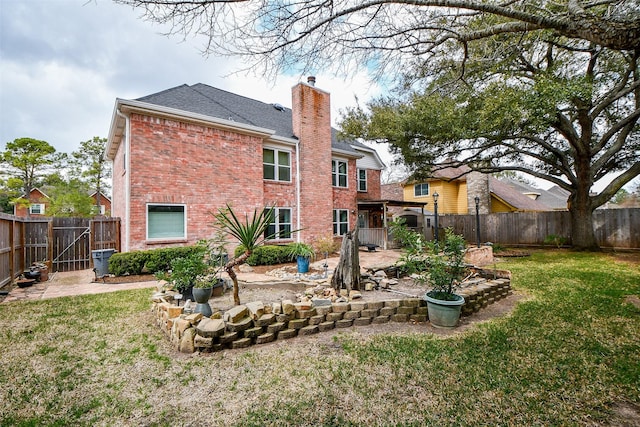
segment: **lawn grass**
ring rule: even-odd
[[[621,262],[616,255],[548,251],[498,264],[498,268],[512,270],[514,290],[525,296],[510,315],[476,325],[464,332],[444,337],[427,333],[419,325],[407,328],[408,332],[364,337],[354,330],[337,335],[333,341],[315,336],[309,339],[295,339],[241,351],[188,356],[176,353],[152,322],[148,290],[123,291],[115,293],[0,305],[0,425],[28,426],[55,425],[223,425],[252,426],[275,425],[365,426],[380,425],[593,425],[621,422],[615,409],[621,404],[640,407],[640,309],[623,301],[626,295],[640,295],[640,253],[630,257],[636,262]]]

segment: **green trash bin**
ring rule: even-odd
[[[109,273],[108,263],[109,259],[116,251],[115,249],[103,249],[92,251],[92,255],[94,266],[94,270],[96,277],[100,278],[108,275]]]

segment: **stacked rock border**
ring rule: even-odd
[[[390,322],[409,322],[417,324],[428,322],[426,302],[420,298],[394,298],[390,293],[390,299],[373,301],[354,301],[315,306],[312,302],[297,303],[287,300],[266,305],[258,301],[234,307],[226,312],[218,312],[209,317],[205,317],[200,313],[184,313],[183,307],[177,305],[156,294],[152,308],[158,325],[170,340],[176,350],[184,353],[220,351],[226,349],[241,349],[256,345],[329,331],[338,328],[365,326],[375,327],[375,325]],[[498,278],[493,280],[477,279],[464,285],[457,293],[465,297],[465,303],[462,308],[462,316],[468,316],[511,294],[510,278]]]

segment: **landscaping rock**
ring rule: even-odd
[[[217,337],[223,335],[225,331],[225,322],[220,319],[212,319],[204,317],[199,323],[196,327],[196,331],[199,335],[203,337],[210,338]]]
[[[251,318],[250,317],[246,317],[237,322],[227,322],[226,325],[227,330],[231,332],[241,332],[253,326],[253,322]]]
[[[248,310],[246,306],[242,305],[238,305],[233,307],[224,313],[224,320],[227,322],[231,322],[235,323],[244,318],[248,316]]]
[[[249,313],[249,316],[254,320],[256,320],[261,317],[264,313],[264,304],[260,301],[256,301],[254,302],[250,302],[244,305],[246,306]]]
[[[287,299],[282,301],[282,313],[288,315],[294,313],[295,309],[295,305],[294,305],[293,301]]]
[[[267,326],[275,322],[277,317],[273,314],[264,314],[258,319],[254,321],[255,325],[258,326],[262,327]]]
[[[184,333],[180,339],[179,350],[181,353],[191,353],[195,352],[194,341],[196,333],[195,328],[188,328]]]
[[[256,337],[256,344],[262,344],[272,342],[275,340],[275,335],[276,334],[267,332],[263,334]]]

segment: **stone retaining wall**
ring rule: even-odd
[[[311,302],[297,303],[288,300],[266,305],[259,302],[253,302],[235,307],[225,312],[217,312],[210,317],[203,317],[201,313],[183,314],[183,308],[167,301],[165,297],[155,295],[152,309],[158,325],[163,331],[177,350],[186,353],[219,351],[225,349],[237,349],[294,337],[315,334],[338,328],[373,325],[390,322],[407,322],[420,323],[428,321],[426,302],[419,298],[392,299],[376,301],[363,301],[355,300],[350,302],[315,305]],[[462,316],[471,315],[490,304],[511,294],[510,280],[505,278],[492,280],[480,279],[467,283],[457,293],[465,298],[465,303],[462,308]]]

